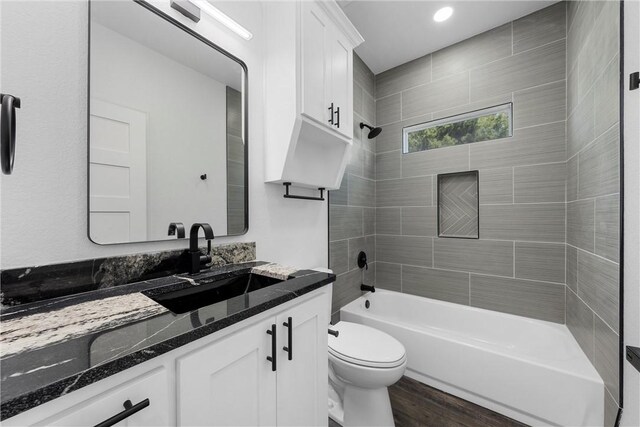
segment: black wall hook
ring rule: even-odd
[[[16,124],[15,109],[21,107],[21,103],[20,98],[7,94],[0,94],[1,109],[0,114],[0,159],[1,169],[4,174],[9,175],[12,173],[14,164],[15,152]]]

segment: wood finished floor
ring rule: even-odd
[[[455,426],[478,427],[490,426],[495,427],[524,427],[524,424],[480,406],[428,386],[405,376],[397,383],[389,388],[390,398],[396,427],[416,427],[420,426],[451,427]],[[338,427],[340,426],[329,419],[329,427]]]

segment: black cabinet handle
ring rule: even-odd
[[[332,102],[330,107],[328,109],[330,112],[330,119],[328,121],[332,126],[334,123],[333,119],[334,115],[334,103]]]
[[[338,337],[339,335],[339,331],[328,329],[328,333],[329,335],[333,335],[334,337]]]
[[[1,109],[0,114],[0,127],[1,131],[0,146],[0,160],[2,172],[7,175],[11,175],[14,166],[15,150],[16,124],[15,109],[21,107],[21,99],[8,94],[0,94]]]
[[[293,330],[292,317],[288,317],[288,321],[283,323],[283,326],[287,327],[288,331],[288,345],[284,347],[282,349],[288,353],[288,360],[292,360],[292,352]]]
[[[267,360],[271,362],[272,366],[272,371],[276,371],[276,324],[272,324],[271,329],[266,331],[267,334],[271,335],[271,339],[272,343],[271,348],[271,356],[267,356]]]
[[[136,413],[150,405],[149,399],[147,398],[135,405],[134,406],[130,400],[126,400],[123,405],[125,410],[98,424],[94,427],[109,427],[114,425]]]
[[[340,107],[337,107],[336,110],[337,120],[336,118],[335,126],[339,128],[340,126]]]

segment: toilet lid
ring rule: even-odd
[[[330,328],[339,332],[338,337],[329,334],[328,344],[330,353],[334,356],[348,362],[366,366],[377,367],[393,367],[398,366],[404,362],[405,358],[405,348],[398,340],[383,332],[373,328],[364,325],[348,322],[341,321]]]

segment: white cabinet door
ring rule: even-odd
[[[327,20],[322,11],[312,2],[302,2],[301,6],[302,22],[301,34],[302,40],[302,57],[301,61],[302,75],[302,113],[326,125],[331,117],[329,109],[331,101],[327,102],[327,87],[329,80],[327,60],[329,54],[326,41],[328,28]]]
[[[324,125],[350,138],[353,136],[352,123],[352,49],[348,41],[315,2],[301,2],[302,22],[302,113],[320,122]]]
[[[352,50],[347,41],[336,28],[327,33],[328,37],[330,68],[330,84],[329,89],[330,95],[336,107],[336,115],[334,118],[334,129],[351,139],[353,134],[352,123],[352,82],[353,78],[352,67]]]
[[[276,424],[276,372],[272,371],[271,364],[266,358],[271,355],[272,342],[271,336],[266,333],[274,322],[275,318],[269,318],[204,347],[177,360],[178,426],[271,426]]]
[[[278,401],[277,422],[278,426],[326,426],[328,415],[327,405],[328,387],[328,358],[327,354],[328,300],[327,294],[323,294],[283,312],[277,318],[280,339],[277,382]],[[290,318],[293,325],[291,344],[288,339],[288,328],[283,323],[289,323]],[[292,360],[288,360],[288,353],[282,348],[291,346],[292,352]]]
[[[149,405],[117,424],[119,426],[168,426],[174,424],[173,407],[171,400],[173,396],[170,392],[170,386],[166,369],[162,367],[154,370],[147,374],[105,391],[80,403],[65,409],[41,421],[32,422],[21,420],[22,425],[53,426],[81,426],[96,425],[125,410],[123,406],[125,401],[129,400],[133,406],[149,398]]]

